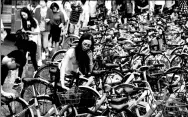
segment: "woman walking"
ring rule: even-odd
[[[61,32],[64,27],[66,24],[65,20],[64,15],[59,9],[59,7],[57,3],[52,3],[50,7],[51,11],[52,9],[53,15],[53,16],[51,20],[50,19],[51,28],[50,32],[52,37],[52,46],[56,47],[55,48],[55,50],[57,50],[59,45],[60,38]]]

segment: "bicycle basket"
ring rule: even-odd
[[[69,104],[74,105],[75,104],[79,104],[80,103],[81,95],[82,94],[80,89],[77,87],[73,87],[64,94],[61,93],[63,92],[57,92],[57,95],[62,106],[64,103],[64,105]]]

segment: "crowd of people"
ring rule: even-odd
[[[73,1],[69,0],[63,0],[59,5],[57,2],[53,2],[45,0],[40,0],[40,3],[34,8],[30,8],[32,6],[24,7],[20,10],[20,14],[22,22],[22,29],[18,31],[20,31],[28,36],[28,40],[19,39],[16,42],[17,50],[10,53],[6,56],[1,56],[1,70],[6,70],[1,73],[1,82],[2,86],[9,70],[13,70],[19,68],[19,72],[18,76],[21,78],[22,77],[23,67],[26,63],[26,56],[29,51],[34,69],[37,71],[38,67],[42,65],[42,62],[49,53],[49,51],[53,48],[58,51],[59,43],[61,40],[65,39],[66,35],[72,34],[79,35],[79,30],[81,27],[92,26],[91,19],[95,17],[102,17],[103,21],[109,25],[107,20],[111,15],[116,14],[118,15],[118,24],[126,24],[131,17],[138,15],[146,11],[148,15],[165,14],[166,11],[171,14],[171,19],[175,21],[181,17],[187,17],[188,13],[188,2],[185,0],[175,0],[159,1],[155,0],[151,1],[147,0],[116,0],[112,1],[104,0],[77,0]],[[66,88],[64,78],[66,74],[70,74],[72,71],[76,72],[79,70],[83,75],[92,70],[92,54],[93,48],[94,43],[92,34],[85,33],[81,36],[78,45],[74,48],[69,49],[61,63],[60,68],[61,79],[62,87]],[[12,96],[12,94],[7,94],[1,91],[3,95],[8,96]],[[17,38],[23,38],[23,36],[17,36]]]

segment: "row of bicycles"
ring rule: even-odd
[[[1,116],[4,117],[83,117],[98,117],[96,116],[105,117],[188,117],[188,89],[187,78],[188,74],[187,67],[187,48],[187,38],[185,34],[185,30],[181,26],[181,21],[176,21],[179,23],[170,22],[168,17],[155,17],[155,19],[150,22],[144,22],[137,17],[133,18],[125,25],[119,25],[116,20],[113,23],[118,24],[115,28],[111,28],[106,24],[101,21],[95,21],[96,28],[86,27],[80,29],[80,35],[86,32],[92,33],[95,39],[94,62],[94,70],[86,76],[81,76],[76,73],[72,73],[72,75],[68,76],[71,80],[71,87],[68,91],[62,88],[59,82],[60,74],[58,65],[68,48],[76,45],[80,37],[69,35],[62,44],[62,48],[53,55],[51,59],[36,72],[32,78],[22,78],[22,84],[16,89],[20,95],[14,99],[1,98]],[[150,39],[154,38],[159,36],[155,26],[161,26],[165,31],[164,35],[167,41],[167,42],[161,51],[157,50],[151,46]],[[92,77],[92,82],[87,80]],[[112,17],[116,19],[116,15]]]

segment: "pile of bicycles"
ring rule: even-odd
[[[80,37],[69,35],[64,42],[61,50],[57,51],[50,60],[38,70],[32,78],[23,78],[21,87],[19,91],[20,96],[14,99],[9,99],[5,98],[1,100],[1,117],[61,117],[75,117],[82,116],[92,117],[96,116],[113,117],[188,117],[188,89],[187,78],[188,74],[187,65],[187,38],[182,27],[179,23],[170,22],[167,15],[166,17],[157,17],[153,20],[149,22],[142,22],[144,21],[139,19],[142,17],[134,17],[125,25],[119,25],[118,22],[115,28],[113,28],[101,21],[96,21],[96,28],[86,27],[80,29],[80,35],[86,32],[89,32],[93,34],[95,41],[95,48],[93,56],[94,60],[94,68],[92,72],[86,76],[81,76],[76,73],[72,73],[69,77],[72,79],[70,84],[72,88],[68,90],[63,89],[59,83],[60,73],[58,66],[59,63],[64,56],[68,48],[76,45]],[[155,26],[160,26],[165,33],[164,34],[167,42],[161,50],[157,50],[150,45],[150,40],[158,36],[157,27]],[[88,81],[88,77],[92,79],[92,82]]]

